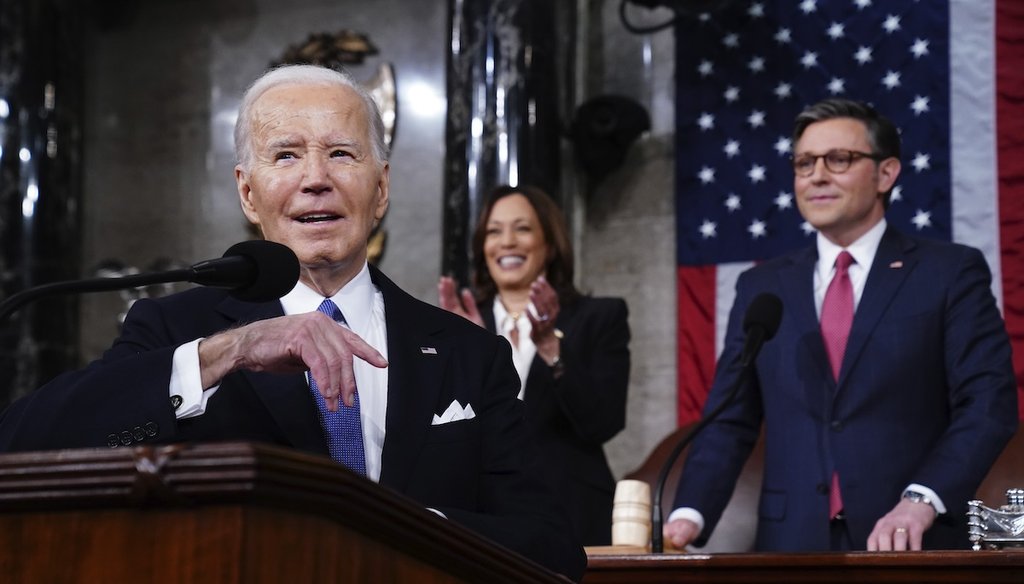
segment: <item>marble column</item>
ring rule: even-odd
[[[568,198],[563,191],[562,134],[573,103],[573,74],[576,6],[574,0],[451,0],[449,6],[449,53],[447,67],[448,106],[444,174],[444,226],[442,271],[468,283],[472,230],[488,192],[499,184],[531,184],[544,189],[560,202]]]
[[[80,240],[79,213],[81,154],[79,147],[81,134],[82,11],[80,3],[70,0],[0,0],[0,243],[0,289],[4,298],[35,285],[78,277]],[[52,297],[20,309],[0,325],[0,408],[59,373],[77,365],[78,306],[76,297]]]

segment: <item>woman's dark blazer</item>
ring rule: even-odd
[[[533,428],[542,474],[549,478],[562,505],[568,510],[578,536],[584,545],[605,545],[610,543],[612,505],[615,483],[602,446],[624,428],[630,366],[628,312],[626,303],[620,298],[583,297],[561,308],[555,324],[564,334],[561,344],[561,357],[565,372],[557,379],[553,377],[552,370],[539,356],[534,358],[528,375],[524,397],[528,418]],[[496,332],[492,300],[479,304],[480,312],[488,329]]]

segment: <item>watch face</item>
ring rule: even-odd
[[[931,504],[930,499],[925,495],[921,493],[914,491],[907,491],[903,493],[903,498],[916,502],[922,503]]]

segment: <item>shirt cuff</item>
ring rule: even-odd
[[[171,376],[169,386],[169,393],[172,404],[175,408],[176,419],[183,419],[195,417],[201,415],[205,412],[207,402],[219,388],[219,384],[205,390],[202,386],[198,346],[203,337],[179,346],[175,351],[173,356]]]
[[[931,489],[920,484],[912,483],[906,487],[906,490],[914,491],[925,495],[929,498],[938,514],[945,514],[947,510],[940,497]]]
[[[693,508],[684,507],[682,508],[678,508],[672,511],[668,518],[669,523],[678,519],[686,519],[691,521],[698,526],[698,533],[703,532],[705,522],[701,513]]]

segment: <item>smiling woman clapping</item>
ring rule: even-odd
[[[576,531],[584,546],[609,544],[614,480],[603,451],[603,445],[624,428],[630,362],[627,306],[621,298],[595,298],[581,294],[573,285],[573,253],[563,214],[551,198],[537,187],[503,187],[493,191],[478,222],[473,242],[475,293],[467,289],[458,290],[452,278],[442,277],[439,283],[439,305],[507,338],[512,347],[513,358],[522,383],[520,390],[542,459],[538,461],[573,520]]]

